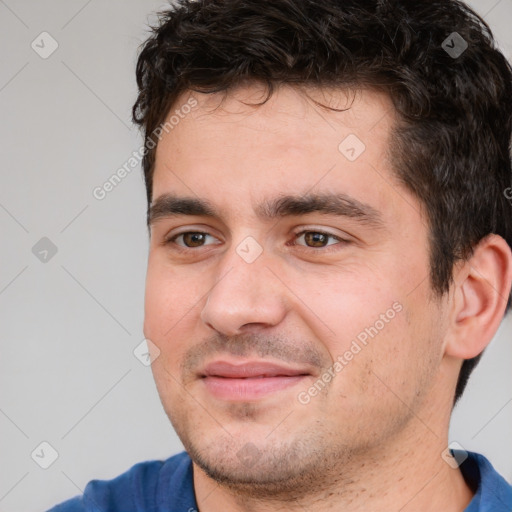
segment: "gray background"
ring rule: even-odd
[[[147,257],[147,234],[145,228],[145,194],[139,165],[101,201],[92,197],[94,188],[100,186],[141,147],[141,136],[130,120],[130,110],[136,95],[134,72],[137,48],[147,34],[147,23],[156,20],[153,13],[167,4],[149,0],[48,0],[0,0],[0,141],[0,224],[2,249],[0,259],[0,512],[23,512],[41,510],[81,492],[89,480],[112,478],[142,460],[167,458],[182,448],[161,406],[150,371],[132,353],[142,340],[144,282]],[[484,453],[507,479],[512,482],[512,342],[512,319],[506,319],[474,374],[464,398],[454,413],[450,438],[467,449]],[[506,56],[512,56],[512,0],[470,2],[492,27]],[[51,451],[39,444],[46,440],[59,454],[48,470],[37,465],[50,462]],[[58,44],[57,50],[44,60],[39,54],[50,51],[52,42],[43,32],[47,31]],[[58,251],[54,255],[48,242],[40,239],[47,237]]]

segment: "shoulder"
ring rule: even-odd
[[[467,483],[475,492],[474,498],[468,507],[465,512],[485,512],[489,511],[496,512],[509,512],[512,508],[512,486],[499,474],[486,457],[478,453],[472,452],[459,452],[458,455],[461,459],[460,469]]]
[[[77,496],[54,507],[47,512],[92,512],[107,511],[112,512],[139,511],[156,512],[160,510],[160,506],[164,503],[168,506],[174,501],[183,505],[190,503],[190,507],[194,507],[193,498],[192,467],[191,460],[186,452],[182,452],[165,460],[154,460],[137,463],[125,472],[110,480],[93,480],[88,483],[81,496]]]

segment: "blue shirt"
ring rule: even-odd
[[[83,495],[75,497],[52,508],[49,512],[197,512],[198,509],[194,494],[192,464],[191,460],[186,452],[182,452],[164,461],[147,461],[136,464],[126,472],[111,480],[93,480],[87,484]],[[512,486],[503,479],[484,456],[476,453],[468,452],[468,458],[459,466],[468,485],[477,492],[464,512],[512,512]]]

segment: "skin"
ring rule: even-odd
[[[161,351],[151,366],[164,409],[193,461],[195,492],[200,512],[302,510],[387,511],[461,511],[474,496],[458,469],[450,468],[441,455],[448,445],[448,428],[456,382],[462,360],[480,353],[491,340],[501,321],[512,278],[512,253],[502,238],[492,234],[480,243],[471,259],[455,266],[453,287],[442,297],[435,297],[430,286],[426,217],[418,200],[395,180],[387,155],[390,132],[395,121],[392,106],[385,94],[367,91],[349,95],[345,92],[280,86],[262,107],[244,105],[261,101],[266,91],[256,83],[240,86],[225,96],[193,93],[199,104],[160,140],[157,148],[152,199],[171,193],[210,201],[218,211],[218,216],[161,215],[152,222],[146,289],[144,335]],[[197,373],[207,362],[224,357],[236,361],[262,359],[306,367],[310,374],[290,387],[254,400],[226,401],[212,396]],[[301,195],[340,192],[372,207],[381,216],[379,226],[352,218],[316,212],[274,219],[259,218],[257,204],[283,194]],[[401,308],[306,405],[297,400],[349,350],[354,339],[395,304]],[[355,161],[349,161],[337,148],[348,134],[356,134],[367,148]],[[263,251],[251,264],[244,261],[236,249],[250,235]],[[300,233],[306,230],[334,235],[316,244]],[[208,233],[196,244],[183,237],[168,239],[186,232]],[[318,106],[312,99],[345,111],[334,112]],[[178,100],[173,110],[188,101],[188,92]]]

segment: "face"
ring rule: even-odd
[[[260,102],[265,91],[255,84],[231,91],[220,105],[221,96],[194,94],[198,105],[181,118],[158,144],[154,176],[150,250],[146,286],[144,334],[161,351],[151,366],[164,409],[194,462],[213,478],[233,486],[264,484],[266,489],[318,485],[318,471],[341,466],[361,453],[374,454],[413,425],[413,417],[428,401],[442,358],[442,309],[430,297],[427,227],[418,201],[396,182],[386,156],[393,122],[392,107],[386,96],[369,91],[347,96],[344,91],[308,91],[309,97],[286,85],[276,90],[267,103],[256,107],[243,104]],[[345,111],[331,111],[318,106],[313,99]],[[176,108],[188,100],[184,94]]]

